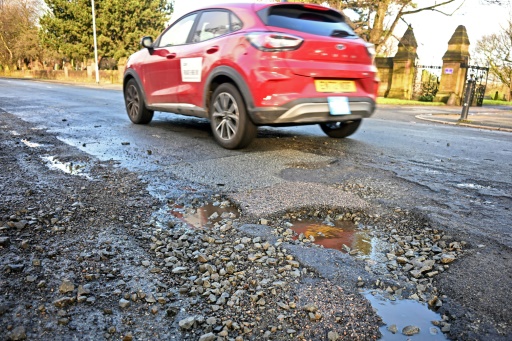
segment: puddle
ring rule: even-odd
[[[491,187],[486,187],[481,185],[469,183],[462,183],[455,185],[459,188],[472,189],[480,189],[489,188]]]
[[[239,213],[236,207],[224,205],[219,203],[213,204],[209,203],[201,207],[195,208],[187,207],[187,208],[177,205],[172,205],[170,213],[175,217],[179,219],[191,227],[196,228],[213,227],[216,223],[220,223],[223,219],[235,219],[239,217]]]
[[[47,166],[51,169],[57,169],[69,174],[83,176],[89,179],[91,179],[88,174],[84,173],[85,165],[71,162],[64,163],[60,162],[57,158],[53,156],[47,157],[40,157],[47,162]]]
[[[21,139],[22,144],[23,143],[27,146],[32,148],[41,147],[41,144],[28,141],[29,140]]]
[[[387,243],[371,235],[369,230],[361,229],[356,226],[352,221],[337,221],[333,222],[333,226],[314,220],[308,220],[304,219],[291,221],[292,226],[290,228],[299,235],[302,234],[308,238],[313,235],[316,244],[322,245],[326,248],[330,248],[339,250],[343,252],[361,256],[373,259],[379,258],[388,247]]]
[[[427,305],[414,300],[397,300],[393,301],[385,298],[378,294],[373,295],[371,292],[364,292],[363,294],[370,302],[373,307],[386,325],[379,328],[382,334],[382,340],[449,340],[441,331],[439,327],[433,325],[431,321],[438,321],[442,320],[441,315],[429,309]],[[410,336],[402,335],[402,329],[407,326],[415,326],[420,329],[420,333]],[[395,334],[388,330],[392,325],[396,325],[397,330]]]

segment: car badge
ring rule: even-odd
[[[344,50],[346,48],[345,45],[341,44],[337,44],[336,47],[337,50]]]

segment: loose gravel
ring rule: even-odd
[[[3,113],[0,119],[0,293],[0,340],[264,340],[377,340],[380,336],[381,319],[361,293],[369,291],[393,299],[413,299],[425,303],[443,316],[432,324],[448,335],[456,335],[452,327],[461,320],[450,312],[449,298],[436,287],[436,278],[445,273],[468,251],[467,242],[444,232],[442,227],[434,226],[419,214],[398,207],[372,212],[362,199],[371,191],[362,184],[344,185],[345,199],[354,204],[336,207],[330,202],[317,202],[311,207],[304,207],[303,198],[297,198],[292,208],[260,206],[236,207],[237,197],[214,192],[189,195],[163,202],[152,197],[147,191],[148,183],[134,174],[118,168],[115,161],[100,162],[64,144],[51,135]],[[338,220],[350,221],[380,240],[387,247],[371,257],[346,245],[342,251],[323,248],[315,243],[315,236],[296,235],[291,228],[295,219],[315,219],[329,226]],[[205,205],[238,208],[240,215],[224,214],[208,227],[191,227],[167,211],[175,204],[191,212]],[[395,325],[393,331],[411,337],[419,332],[415,325],[408,325],[398,330]],[[48,157],[65,165],[64,172],[48,164]],[[465,327],[478,331],[478,321],[468,318]],[[252,193],[255,204],[259,197],[273,193]]]

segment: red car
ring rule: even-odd
[[[256,136],[258,125],[279,126],[309,124],[318,124],[328,136],[336,138],[347,137],[356,131],[362,120],[374,112],[378,83],[373,46],[357,36],[345,21],[343,14],[327,7],[298,3],[243,3],[218,5],[194,11],[179,18],[154,41],[149,37],[142,38],[141,44],[144,48],[129,58],[124,76],[124,96],[128,116],[134,124],[148,124],[152,119],[155,110],[205,118],[210,120],[214,138],[223,148],[234,149],[246,147]]]

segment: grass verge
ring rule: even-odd
[[[426,102],[410,100],[394,99],[390,98],[378,97],[377,100],[377,104],[399,105],[412,105],[419,106],[417,105],[428,106],[445,106],[445,104],[441,102]]]
[[[484,99],[483,103],[484,107],[485,105],[504,106],[512,106],[512,102],[510,101],[492,100]]]

